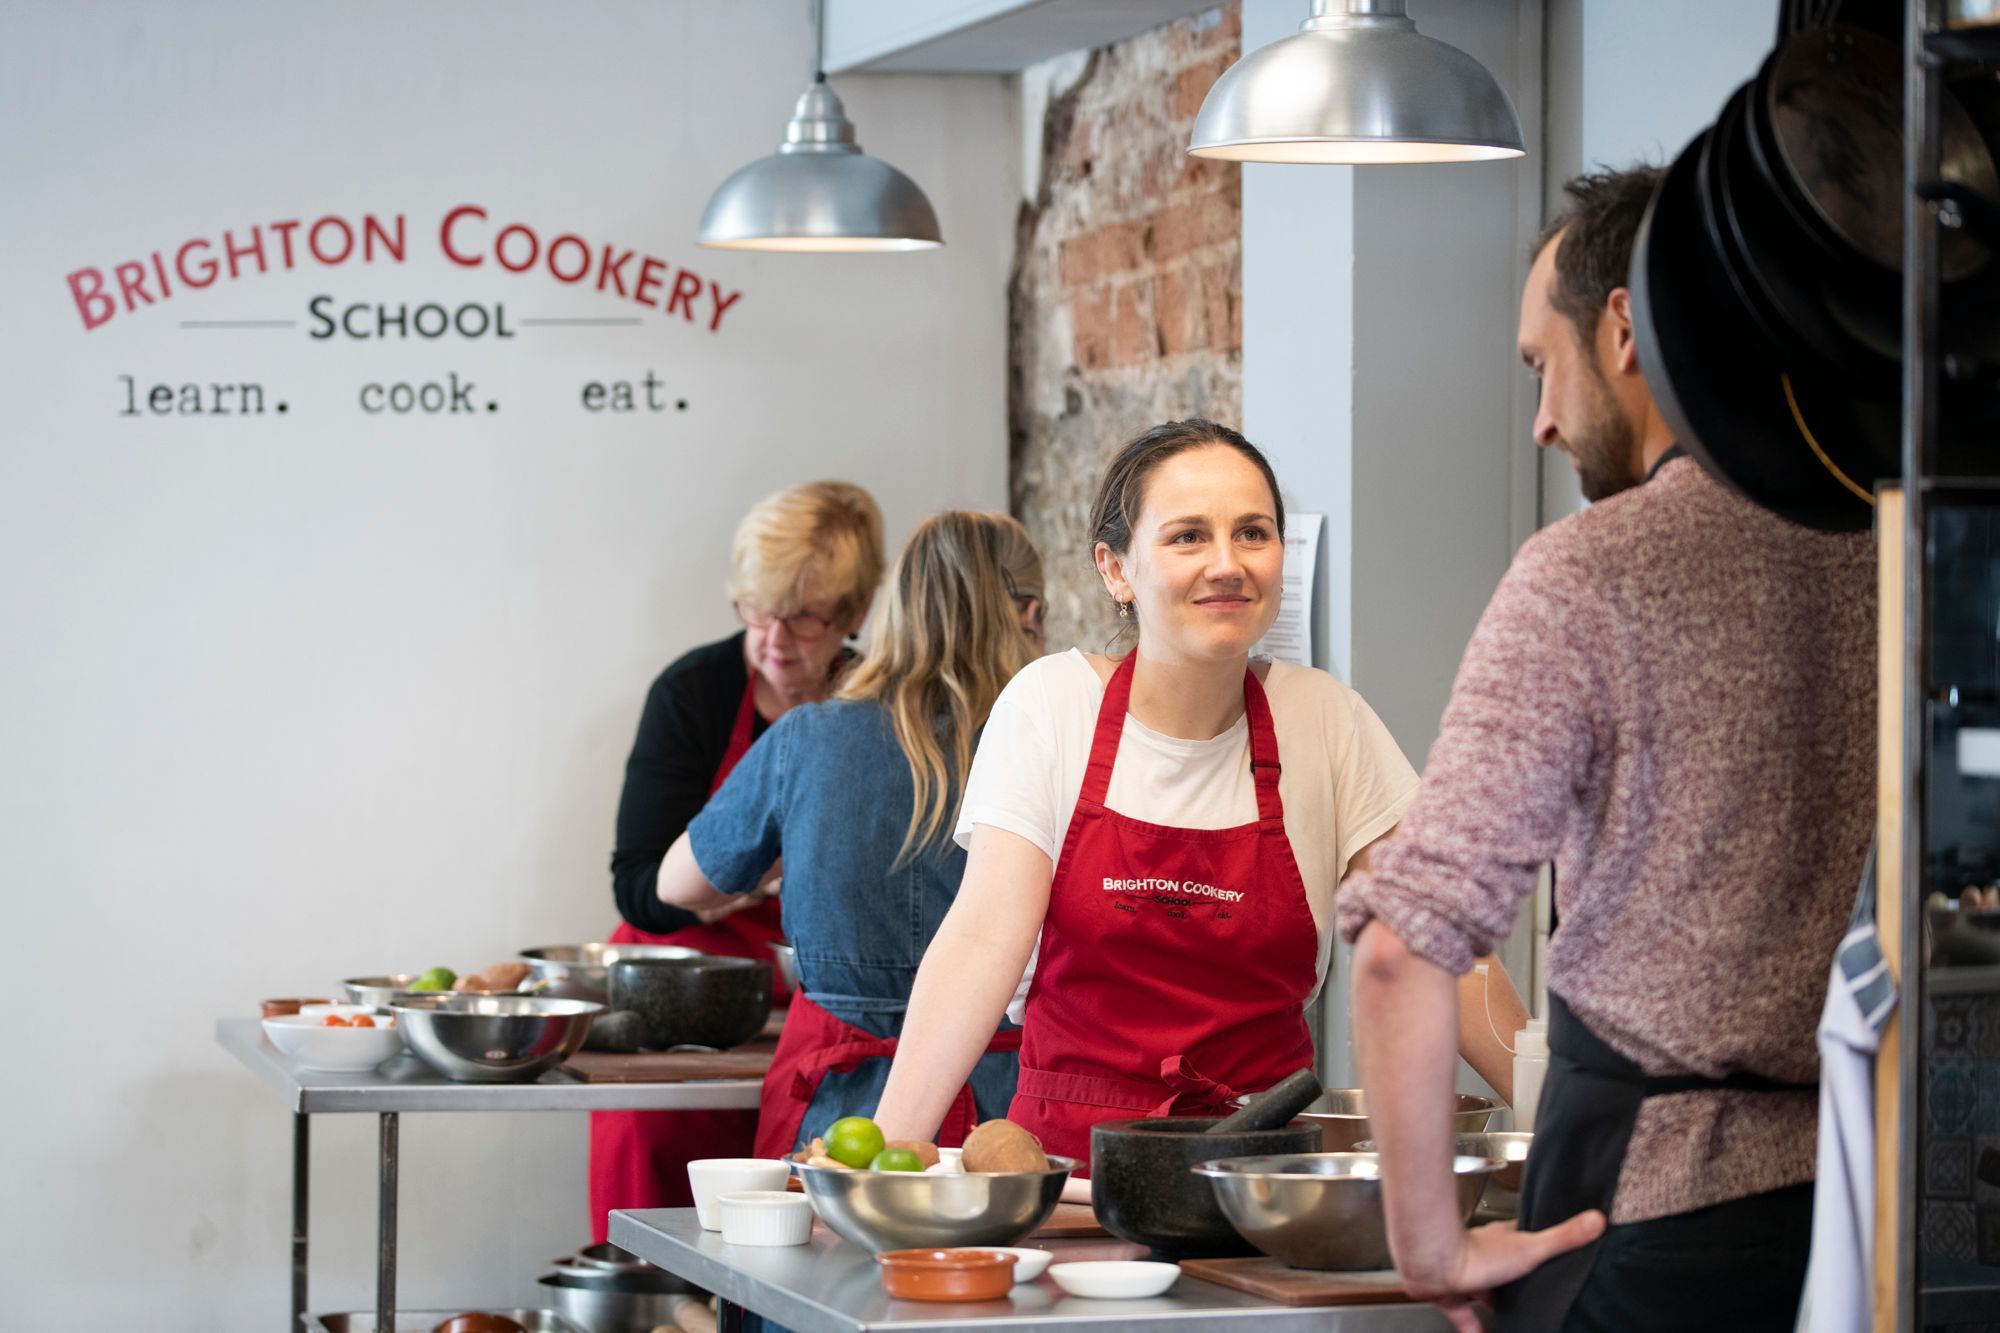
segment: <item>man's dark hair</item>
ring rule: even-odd
[[[1582,346],[1591,343],[1610,292],[1627,284],[1635,237],[1648,204],[1666,173],[1660,166],[1638,165],[1620,171],[1603,170],[1574,177],[1563,186],[1569,204],[1543,227],[1531,249],[1531,262],[1560,235],[1562,239],[1555,256],[1555,277],[1551,297],[1555,309],[1571,320]]]

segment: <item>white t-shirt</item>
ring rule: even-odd
[[[1319,935],[1319,974],[1323,979],[1329,954],[1335,890],[1353,855],[1393,827],[1417,787],[1417,775],[1380,720],[1356,692],[1324,671],[1275,661],[1264,680],[1282,765],[1279,788],[1287,833]],[[969,847],[973,825],[983,824],[1017,834],[1057,861],[1080,793],[1105,685],[1080,650],[1039,659],[1020,672],[1002,692],[982,733],[954,834],[959,844]],[[1228,828],[1257,818],[1246,717],[1212,740],[1185,740],[1156,733],[1127,714],[1106,800],[1108,808],[1132,818],[1177,828]],[[1035,963],[1033,957],[1007,1012],[1019,1024]]]

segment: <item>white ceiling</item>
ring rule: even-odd
[[[1185,16],[1217,8],[1213,1],[1189,0],[824,0],[825,39],[823,65],[829,75],[851,72],[1008,73],[1062,53],[1104,45]],[[1309,7],[1301,0],[1302,17]]]

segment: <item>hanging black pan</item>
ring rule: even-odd
[[[1810,367],[1789,365],[1733,286],[1704,221],[1697,181],[1705,134],[1675,160],[1640,227],[1629,281],[1637,340],[1649,388],[1676,437],[1713,474],[1756,503],[1806,526],[1829,531],[1863,531],[1873,519],[1867,496],[1876,478],[1899,471],[1897,409],[1852,394],[1841,380]]]
[[[1747,84],[1729,99],[1705,141],[1695,180],[1701,213],[1710,241],[1737,296],[1778,355],[1788,366],[1857,379],[1871,391],[1892,395],[1898,390],[1897,346],[1884,347],[1859,339],[1831,307],[1828,285],[1818,280],[1813,249],[1785,231],[1785,220],[1755,196],[1767,187],[1745,168],[1744,111],[1755,85]]]
[[[1903,229],[1903,55],[1900,44],[1855,28],[1836,27],[1800,32],[1779,46],[1763,64],[1745,110],[1750,161],[1770,189],[1760,200],[1777,203],[1790,234],[1808,243],[1805,249],[1825,261],[1814,269],[1830,316],[1859,342],[1895,357],[1900,350]],[[1940,333],[1945,348],[1989,354],[2000,344],[2000,245],[1970,228],[1940,231]],[[1940,102],[1941,178],[1975,199],[2000,203],[2000,169],[1995,160],[1995,127],[1947,89]]]
[[[1904,99],[1901,45],[1855,27],[1806,29],[1777,46],[1759,70],[1747,111],[1749,142],[1755,163],[1798,233],[1840,269],[1832,276],[1843,283],[1853,276],[1895,278],[1903,268]],[[1991,199],[2000,199],[2000,178],[1991,149],[1963,105],[1947,91],[1940,105],[1941,175]],[[1947,287],[1998,269],[1989,248],[1969,234],[1948,232],[1941,236],[1940,277]]]

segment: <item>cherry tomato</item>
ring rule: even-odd
[[[372,1028],[376,1026],[372,1018],[368,1015],[356,1015],[351,1022],[351,1026],[358,1028]]]
[[[326,1014],[321,1022],[323,1027],[346,1027],[351,1026],[348,1020],[337,1014]]]

